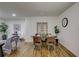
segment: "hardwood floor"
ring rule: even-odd
[[[7,54],[4,56],[9,57],[74,57],[74,55],[67,51],[66,50],[62,45],[60,45],[54,48],[56,49],[52,50],[54,49],[50,50],[46,49],[47,48],[43,48],[40,50],[35,50],[33,44],[34,43],[30,43],[20,42],[20,44],[17,50],[12,52],[10,55]]]

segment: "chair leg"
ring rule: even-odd
[[[54,45],[48,45],[48,50],[52,50],[53,49],[54,51]]]
[[[36,51],[37,53],[36,49],[36,45],[34,45],[34,50],[33,53],[35,57],[36,55]]]

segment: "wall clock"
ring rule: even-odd
[[[68,25],[68,18],[63,18],[62,21],[62,26],[65,27]]]

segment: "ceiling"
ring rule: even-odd
[[[21,17],[34,16],[57,16],[64,12],[64,11],[70,7],[75,3],[73,2],[0,2],[0,17],[5,17],[3,18],[8,17],[12,17],[12,13],[15,13],[16,15],[16,17]]]

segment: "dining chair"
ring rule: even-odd
[[[54,49],[55,44],[54,46],[55,41],[53,37],[47,37],[47,42],[46,40],[47,48],[48,49]]]
[[[33,39],[34,49],[41,49],[41,37],[35,36],[33,36]]]

